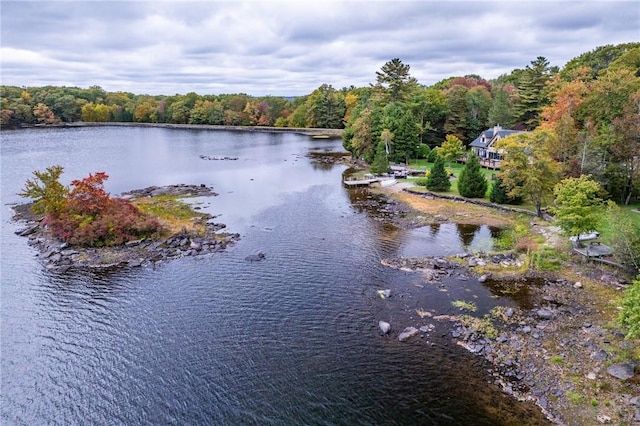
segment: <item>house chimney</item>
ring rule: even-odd
[[[493,135],[495,135],[501,130],[502,130],[501,126],[498,124],[497,123],[494,127],[493,131]]]

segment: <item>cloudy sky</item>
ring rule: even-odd
[[[603,45],[640,41],[640,2],[636,1],[456,1],[326,1],[320,0],[276,1],[2,1],[0,5],[1,25],[1,84],[23,86],[61,85],[84,87],[98,85],[106,90],[169,95],[194,91],[200,94],[245,93],[255,96],[308,94],[325,82],[339,88],[352,85],[365,86],[375,81],[375,74],[386,61],[396,57],[411,66],[411,73],[422,84],[429,85],[449,76],[476,74],[488,79],[524,67],[538,56],[544,56],[554,65],[561,67],[573,57]]]

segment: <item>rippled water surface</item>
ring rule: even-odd
[[[465,228],[454,225],[401,230],[376,215],[376,205],[360,202],[368,196],[340,185],[345,166],[324,164],[313,154],[342,150],[340,141],[318,140],[291,134],[104,127],[71,129],[3,131],[1,145],[2,186],[1,335],[1,424],[68,424],[373,425],[445,425],[546,424],[535,408],[511,400],[491,384],[482,360],[465,352],[448,337],[448,324],[437,324],[432,334],[403,343],[397,341],[397,330],[420,323],[414,312],[417,307],[450,314],[452,299],[474,297],[483,310],[510,300],[497,298],[478,282],[447,279],[448,293],[428,286],[418,287],[420,276],[380,266],[381,257],[442,255],[489,248],[492,230],[486,227]],[[98,273],[78,272],[59,274],[46,271],[25,239],[13,234],[21,225],[12,222],[9,204],[23,201],[15,195],[32,172],[54,164],[65,166],[65,182],[102,170],[111,176],[105,186],[113,194],[148,186],[182,183],[212,185],[219,196],[199,199],[200,206],[241,236],[241,240],[225,252],[201,258],[185,258],[152,267]],[[392,335],[382,337],[376,325],[382,319],[392,323]],[[262,251],[267,255],[263,262],[245,262],[244,257]],[[382,301],[376,291],[391,288],[395,296]],[[235,161],[204,160],[199,156],[238,157]]]

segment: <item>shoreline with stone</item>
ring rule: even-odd
[[[15,234],[28,238],[28,244],[38,249],[37,255],[46,270],[62,273],[72,270],[101,270],[117,268],[129,268],[156,265],[178,258],[200,256],[224,251],[231,244],[239,240],[240,234],[220,233],[227,225],[216,222],[213,215],[199,213],[194,223],[203,225],[205,232],[201,235],[185,230],[161,239],[143,239],[130,241],[122,245],[105,247],[83,247],[70,245],[55,237],[45,228],[40,225],[41,219],[30,212],[30,204],[21,204],[13,207],[14,213],[13,219],[26,225]],[[122,198],[129,199],[141,197],[171,196],[200,197],[217,195],[212,189],[204,185],[182,185],[156,186],[129,191],[122,194]]]
[[[616,271],[585,263],[576,258],[565,263],[561,271],[541,273],[524,268],[524,255],[513,252],[495,253],[463,253],[456,256],[441,257],[381,259],[381,264],[387,267],[421,274],[423,286],[442,286],[445,279],[451,276],[464,281],[475,280],[484,285],[492,285],[514,290],[526,286],[532,301],[532,306],[501,309],[490,318],[491,328],[487,330],[485,318],[469,323],[473,313],[461,311],[460,316],[442,312],[415,312],[407,323],[391,324],[381,319],[378,325],[379,332],[404,342],[428,337],[436,327],[445,327],[448,341],[485,360],[490,378],[505,393],[520,401],[530,401],[537,405],[548,420],[557,425],[580,424],[640,424],[640,360],[628,357],[633,350],[633,342],[625,340],[623,332],[615,327],[616,310],[612,303],[629,282]],[[548,244],[560,247],[562,240],[552,226],[533,219],[535,232],[545,237]],[[407,205],[393,196],[398,190],[388,189],[381,192],[392,200],[392,209],[404,212]],[[417,223],[393,217],[395,225],[415,227]],[[419,285],[408,296],[403,288],[404,297],[419,298]],[[434,218],[449,214],[429,210],[429,214]],[[384,297],[393,297],[393,291],[389,289]],[[489,264],[496,272],[486,272]],[[458,221],[445,219],[437,222]],[[461,202],[459,210],[466,209]],[[420,213],[413,205],[410,209]]]

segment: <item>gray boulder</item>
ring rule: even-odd
[[[612,376],[622,380],[626,380],[632,378],[634,375],[634,365],[629,363],[625,364],[614,364],[607,368],[607,372]]]
[[[381,320],[378,325],[379,325],[380,330],[384,333],[382,334],[387,334],[391,330],[391,326],[390,324],[386,322]]]

